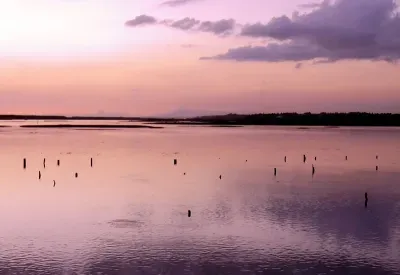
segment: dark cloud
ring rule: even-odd
[[[125,24],[126,26],[135,27],[145,25],[150,25],[155,24],[157,23],[157,19],[154,17],[146,15],[139,15],[133,19],[126,22]]]
[[[154,17],[146,15],[141,15],[131,20],[126,22],[126,25],[130,27],[137,27],[143,25],[157,24],[166,26],[171,28],[178,29],[185,31],[192,31],[212,33],[219,36],[225,36],[231,34],[235,30],[236,26],[235,20],[231,19],[224,19],[216,21],[201,21],[194,18],[187,17],[179,20],[174,20],[166,19],[158,21]]]
[[[235,20],[231,19],[222,19],[222,20],[211,22],[213,21],[205,21],[200,24],[199,28],[200,30],[206,32],[210,32],[219,35],[227,35],[232,33],[235,28],[235,24],[236,24]]]
[[[216,35],[220,35],[221,36],[230,34],[234,31],[235,27],[235,20],[231,19],[224,19],[217,21],[202,21],[192,18],[186,18],[174,21],[164,21],[164,24],[170,27],[187,31],[191,30],[192,31],[198,31],[212,33]]]
[[[166,21],[166,25],[173,28],[184,30],[190,30],[197,26],[201,23],[200,21],[193,18],[186,17],[186,18],[179,20],[167,22]]]
[[[194,2],[200,1],[198,0],[169,0],[167,1],[166,1],[160,4],[163,6],[175,7],[180,6]]]
[[[266,24],[258,23],[244,26],[241,31],[241,36],[256,38],[274,38],[278,43],[270,43],[265,46],[253,47],[242,47],[231,49],[226,53],[209,58],[201,59],[228,59],[240,61],[265,61],[269,62],[319,60],[323,62],[333,62],[346,59],[367,60],[381,60],[394,62],[400,59],[400,17],[397,11],[397,6],[394,0],[338,0],[334,2],[325,1],[318,5],[316,9],[304,14],[294,13],[292,17],[284,16],[274,18]]]
[[[227,52],[223,54],[212,57],[206,57],[200,58],[204,60],[211,59],[224,60],[247,61],[259,61],[272,62],[295,61],[299,62],[305,60],[313,59],[316,55],[319,57],[323,57],[326,53],[326,52],[310,45],[305,43],[300,43],[291,42],[282,44],[276,43],[270,43],[266,46],[247,46],[231,49]]]

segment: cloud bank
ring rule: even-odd
[[[266,24],[258,23],[245,25],[240,32],[241,36],[253,38],[267,38],[276,40],[264,46],[251,47],[251,46],[232,48],[225,53],[210,57],[200,58],[204,59],[277,62],[284,61],[301,61],[316,60],[320,62],[333,62],[341,60],[382,60],[394,63],[400,59],[400,18],[395,0],[338,0],[333,2],[327,0],[319,4],[308,5],[316,9],[304,14],[295,12],[290,19],[288,16],[275,17]]]
[[[170,19],[158,20],[152,16],[144,15],[144,14],[126,22],[125,25],[129,27],[137,27],[145,25],[163,25],[168,27],[185,31],[204,32],[211,33],[215,35],[221,36],[225,36],[229,35],[233,33],[236,27],[236,23],[234,19],[223,19],[216,21],[203,21],[188,17],[178,20],[168,20]]]
[[[201,60],[225,60],[275,62],[289,61],[300,62],[312,60],[317,63],[334,62],[342,60],[366,60],[394,62],[398,62],[400,58],[400,17],[396,0],[325,0],[320,3],[311,3],[300,6],[308,11],[304,13],[294,12],[291,17],[285,15],[273,18],[267,23],[260,23],[240,25],[233,19],[223,19],[216,21],[203,21],[188,17],[177,20],[164,19],[160,20],[148,15],[141,15],[125,23],[128,27],[135,27],[157,24],[184,31],[211,33],[220,37],[236,34],[236,30],[240,30],[238,35],[252,39],[261,39],[269,41],[262,46],[244,46],[230,49],[224,53],[209,57],[202,57]],[[167,2],[186,3],[190,0],[171,0]]]

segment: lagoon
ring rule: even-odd
[[[19,128],[20,124],[33,124],[25,121],[5,121],[0,124],[12,126],[0,129],[1,166],[0,197],[0,274],[400,274],[400,128],[350,128],[249,126],[236,128],[173,126],[167,125],[162,129],[107,129],[97,130],[69,129],[41,129]],[[364,192],[369,194],[368,208],[364,207]],[[27,168],[23,170],[23,158],[27,159]],[[312,177],[312,164],[316,171]],[[192,217],[186,216],[190,208]],[[303,164],[303,155],[308,157]],[[53,188],[53,179],[58,183]],[[42,166],[46,157],[46,168]],[[93,168],[89,165],[93,157]]]

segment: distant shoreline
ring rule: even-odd
[[[341,127],[350,126],[355,127],[359,126],[364,127],[400,127],[400,114],[378,113],[368,113],[353,112],[349,113],[320,113],[316,114],[310,113],[281,113],[259,114],[233,114],[210,116],[204,116],[188,118],[169,118],[135,117],[103,117],[81,116],[48,116],[26,115],[0,115],[0,120],[23,120],[27,121],[32,120],[49,120],[56,121],[69,120],[77,121],[81,120],[104,121],[108,121],[115,120],[127,122],[140,122],[148,124],[188,125],[211,126],[220,127],[259,126],[263,125],[278,126],[291,126],[308,127],[312,126]],[[33,125],[32,128],[57,127],[46,125]],[[147,126],[127,126],[124,128],[142,128]],[[88,127],[90,126],[57,126],[60,127]],[[113,125],[105,127],[115,128],[118,127]]]
[[[98,129],[123,129],[132,128],[136,129],[136,128],[157,129],[161,129],[165,127],[152,126],[140,125],[117,125],[119,124],[114,125],[108,124],[110,125],[101,125],[89,124],[85,125],[79,124],[73,125],[75,124],[49,124],[47,125],[44,124],[40,125],[20,125],[21,128],[77,128]]]

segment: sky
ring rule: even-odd
[[[400,112],[400,26],[399,3],[394,0],[338,0],[313,2],[304,0],[36,0],[0,0],[0,113],[84,115],[130,115],[134,116],[219,114],[226,113],[315,112],[357,111],[378,112]]]

